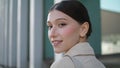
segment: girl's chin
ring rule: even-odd
[[[65,50],[55,49],[54,47],[54,51],[56,54],[65,53],[69,50]]]
[[[63,52],[55,51],[56,54],[59,54]]]
[[[53,51],[57,54],[63,53],[65,51],[61,51],[55,50]]]

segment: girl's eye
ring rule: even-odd
[[[52,27],[53,26],[48,26],[48,29],[51,29]]]
[[[60,26],[58,27],[63,27],[67,25],[68,24],[62,23],[58,25]]]

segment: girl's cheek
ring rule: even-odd
[[[68,36],[72,34],[75,30],[75,29],[71,27],[72,28],[68,27],[70,28],[67,28],[60,30],[60,33],[65,36]]]

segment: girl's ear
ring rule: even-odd
[[[85,22],[81,25],[80,30],[80,37],[83,37],[81,38],[86,37],[86,35],[89,29],[89,23],[87,22]]]

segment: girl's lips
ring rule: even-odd
[[[62,44],[62,40],[55,40],[53,41],[52,42],[53,46],[58,46],[61,42]]]

